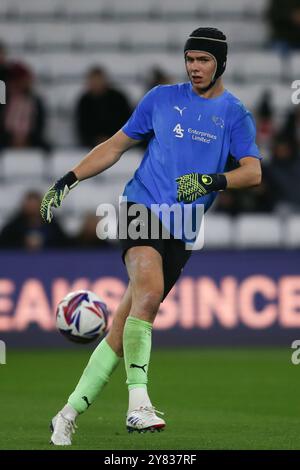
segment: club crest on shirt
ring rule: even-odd
[[[213,117],[212,115],[212,119],[214,123],[218,126],[219,126],[223,129],[225,125],[225,124],[224,120],[220,117],[214,115]]]

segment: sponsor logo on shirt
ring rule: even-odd
[[[181,126],[179,122],[174,128],[173,131],[175,133],[175,137],[179,138],[183,138],[184,136],[184,130]]]
[[[192,140],[194,140],[209,144],[213,141],[217,140],[217,136],[208,132],[200,131],[195,129],[189,128],[188,131],[188,133],[192,135]]]

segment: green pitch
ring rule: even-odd
[[[291,349],[244,349],[154,350],[152,357],[149,388],[153,403],[160,410],[165,412],[167,427],[164,433],[128,435],[125,429],[125,416],[127,404],[127,395],[124,370],[121,365],[102,394],[89,410],[78,419],[79,428],[75,434],[72,449],[120,449],[125,450],[145,449],[149,450],[158,449],[300,449],[299,414],[300,367],[291,364]],[[78,351],[7,351],[7,365],[0,365],[0,414],[1,418],[0,435],[0,449],[61,449],[48,445],[50,435],[48,424],[52,416],[64,405],[66,398],[73,389],[89,356],[89,352],[78,347]]]

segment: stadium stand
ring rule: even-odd
[[[0,0],[1,37],[7,45],[11,60],[21,60],[31,66],[37,78],[37,88],[47,105],[49,115],[47,134],[53,146],[53,152],[47,156],[36,150],[5,150],[0,157],[1,184],[0,191],[0,226],[11,211],[16,207],[23,191],[32,187],[45,189],[49,183],[73,166],[85,153],[85,149],[73,148],[77,144],[73,120],[74,104],[83,87],[83,82],[87,69],[93,65],[104,66],[117,86],[126,93],[133,107],[145,92],[145,83],[151,66],[159,66],[167,71],[175,82],[185,80],[185,72],[182,54],[182,48],[185,37],[200,24],[213,25],[225,31],[230,42],[230,51],[225,80],[226,87],[238,96],[253,112],[265,89],[271,90],[275,112],[275,121],[279,127],[291,105],[291,82],[299,78],[300,62],[300,52],[294,52],[288,57],[284,57],[269,46],[269,28],[265,16],[268,0],[225,0],[184,0],[128,0],[124,2],[117,0],[51,0]],[[287,215],[284,224],[275,213],[269,216],[243,215],[232,218],[224,214],[211,213],[206,219],[206,248],[229,247],[234,239],[236,247],[281,246],[300,246],[300,223],[298,214]],[[73,234],[79,229],[82,212],[93,209],[89,201],[101,201],[104,197],[117,204],[117,197],[139,163],[142,154],[141,150],[134,150],[103,175],[83,184],[81,192],[70,195],[62,211],[68,231]],[[232,237],[232,230],[237,230],[237,237]],[[219,236],[220,228],[223,236],[221,241]]]
[[[9,182],[13,180],[19,180],[30,179],[31,181],[40,179],[44,178],[46,174],[44,164],[44,156],[39,150],[27,149],[25,150],[7,150],[3,152],[2,159],[2,175],[5,181]]]
[[[263,215],[258,214],[254,215],[240,215],[235,224],[235,232],[236,246],[240,248],[278,248],[281,243],[282,237],[281,233],[282,227],[281,219],[275,215]]]

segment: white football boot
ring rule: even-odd
[[[72,434],[74,434],[77,427],[74,421],[65,418],[60,411],[52,420],[50,424],[50,428],[52,432],[50,443],[61,446],[66,446],[72,444]]]
[[[157,416],[156,413],[163,415],[163,413],[157,410],[152,406],[142,406],[139,408],[134,410],[127,414],[126,425],[128,432],[131,433],[135,431],[141,433],[149,431],[152,432],[158,431],[159,432],[163,430],[166,425],[165,421]]]

